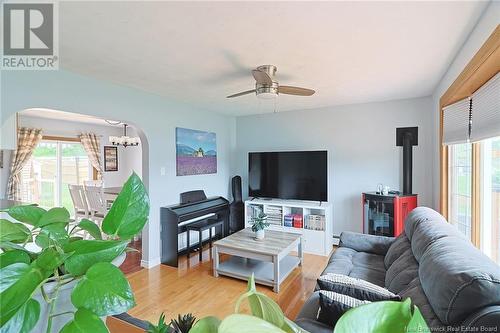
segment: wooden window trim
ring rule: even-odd
[[[80,138],[71,137],[53,136],[45,136],[45,134],[42,138],[42,140],[58,141],[75,142],[81,142]]]
[[[443,108],[465,98],[470,96],[483,85],[500,71],[500,25],[498,24],[493,32],[452,84],[441,97],[439,102],[440,122],[439,132],[440,144],[440,210],[442,215],[448,219],[449,212],[448,211],[448,148],[443,143],[443,119],[444,115]],[[479,179],[480,175],[480,143],[473,144],[472,169],[472,241],[476,246],[480,246],[480,183]]]

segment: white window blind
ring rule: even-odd
[[[468,137],[469,125],[469,109],[470,105],[468,97],[466,98],[448,106],[443,109],[443,143],[447,145],[463,143],[467,142]]]
[[[472,118],[471,141],[478,141],[499,136],[500,136],[500,72],[480,88],[472,95]]]

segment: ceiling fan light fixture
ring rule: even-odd
[[[278,83],[274,81],[272,85],[259,84],[258,82],[256,85],[256,89],[255,89],[257,97],[263,99],[273,99],[277,97],[278,95]]]
[[[258,98],[263,99],[274,99],[278,97],[277,93],[263,92],[265,93],[258,93],[257,96]]]

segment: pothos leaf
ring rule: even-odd
[[[195,323],[189,332],[190,333],[218,333],[218,329],[221,323],[221,321],[216,317],[211,316],[203,318]]]
[[[101,232],[97,224],[90,220],[86,219],[82,219],[79,223],[78,226],[79,228],[88,232],[94,239],[101,240],[102,238]]]
[[[71,301],[76,308],[85,308],[100,316],[112,315],[125,312],[134,306],[135,302],[131,288],[128,282],[121,271],[112,264],[100,262],[90,267],[86,273],[75,287],[71,295]]]
[[[150,208],[148,195],[143,183],[138,176],[134,172],[128,179],[112,206],[110,210],[105,217],[102,224],[102,230],[107,234],[113,236],[117,236],[123,239],[130,239],[142,230],[148,218]]]
[[[37,227],[39,221],[42,215],[47,211],[35,205],[17,205],[19,206],[14,206],[8,209],[7,212],[11,217],[20,222],[26,223]]]
[[[0,254],[0,268],[3,268],[10,265],[14,263],[24,263],[28,264],[32,261],[29,255],[26,251],[15,249],[17,250],[11,250]]]
[[[236,332],[241,333],[287,333],[271,323],[257,317],[241,314],[234,314],[225,318],[221,323],[218,329],[218,333],[232,333]]]
[[[33,299],[29,299],[17,312],[5,325],[0,328],[0,332],[25,333],[29,333],[33,328],[39,320],[40,312],[40,306],[38,302]]]
[[[4,219],[0,219],[0,242],[5,242],[22,243],[31,240],[31,232],[26,226],[21,223],[15,223]]]
[[[59,333],[86,333],[90,332],[95,333],[109,333],[109,332],[106,326],[103,322],[97,315],[86,309],[78,309],[74,315],[74,319],[68,322],[62,329]]]
[[[250,306],[251,312],[253,316],[260,318],[278,327],[286,327],[285,321],[285,317],[279,305],[266,295],[257,291],[255,285],[254,275],[252,275],[248,282],[248,291],[239,298],[236,304],[235,312],[239,314],[239,307],[241,303],[244,299],[247,299]]]

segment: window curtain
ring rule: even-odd
[[[475,92],[472,94],[472,121],[471,136],[470,140],[474,142],[495,137],[500,136],[500,73],[499,73],[491,79]]]
[[[13,155],[7,189],[7,198],[11,200],[21,200],[20,181],[20,174],[23,168],[32,156],[34,150],[39,142],[42,138],[41,129],[38,129],[22,127],[18,129],[18,137],[16,150],[15,150]]]
[[[500,136],[500,73],[498,73],[469,97],[443,108],[443,144],[449,145],[469,142],[475,142],[495,137]]]
[[[443,108],[443,144],[449,145],[454,144],[459,144],[467,142],[469,138],[470,109],[470,100],[467,98]]]
[[[102,179],[102,175],[103,171],[101,155],[100,148],[100,139],[96,134],[92,133],[85,133],[80,135],[80,139],[83,146],[88,156],[89,160],[92,165],[97,171],[97,178],[98,180]]]

